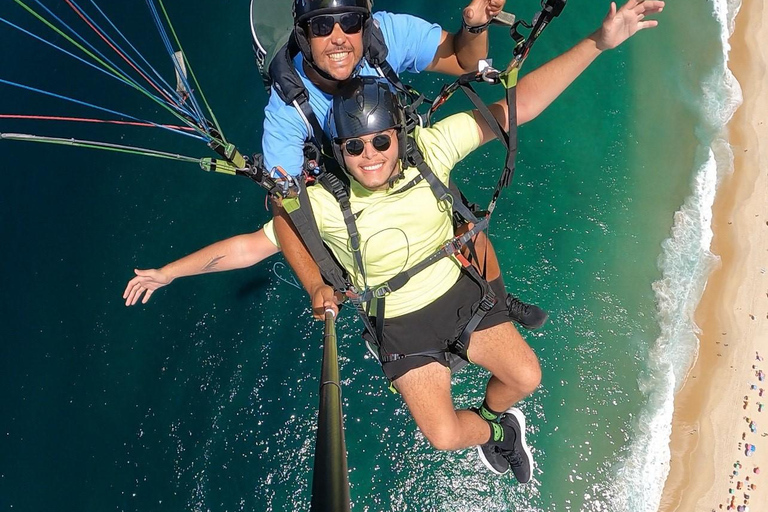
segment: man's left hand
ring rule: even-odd
[[[630,0],[623,6],[617,10],[616,2],[612,2],[608,13],[603,21],[602,25],[595,35],[598,50],[608,50],[616,47],[631,37],[639,30],[658,26],[658,21],[644,19],[648,16],[660,13],[665,5],[665,1],[655,0]]]
[[[473,27],[483,25],[487,23],[501,12],[507,0],[472,0],[468,6],[463,10],[463,17],[466,25]]]

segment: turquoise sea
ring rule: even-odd
[[[134,268],[156,267],[219,239],[257,229],[268,219],[263,192],[245,179],[203,173],[195,165],[60,146],[0,141],[3,171],[0,198],[3,292],[0,296],[0,511],[26,512],[293,511],[309,509],[322,331],[309,317],[305,294],[279,278],[291,280],[279,257],[251,269],[180,280],[155,295],[149,304],[126,309],[120,296]],[[521,129],[518,171],[490,228],[510,291],[549,310],[552,318],[542,330],[524,334],[543,364],[541,389],[519,405],[527,415],[537,465],[534,482],[524,487],[486,472],[472,450],[446,454],[432,450],[359,342],[359,323],[347,312],[338,322],[353,511],[576,511],[655,512],[668,468],[673,393],[695,356],[697,343],[691,315],[716,258],[709,253],[711,206],[718,180],[730,167],[730,150],[719,134],[741,98],[738,86],[725,70],[735,0],[669,1],[657,28],[600,57],[548,111]],[[228,138],[250,153],[258,151],[265,94],[253,64],[246,1],[166,0],[166,6],[198,79]],[[173,120],[140,94],[0,22],[0,77],[160,122]],[[156,129],[0,119],[0,131],[98,139],[202,157],[212,155],[202,143]],[[599,26],[609,2],[570,0],[562,16],[544,33],[525,65],[529,70],[565,50]],[[174,73],[144,2],[98,2],[136,47],[171,81]],[[0,84],[0,114],[112,117],[81,106]],[[494,145],[471,156],[455,174],[472,200],[487,201],[503,156],[500,145]],[[379,0],[374,8],[415,14],[453,30],[458,27],[463,1]],[[461,406],[479,405],[486,374],[470,368],[457,376],[455,402]],[[0,17],[63,45],[67,44],[12,1],[0,4]],[[63,1],[42,2],[95,43],[96,39]],[[493,30],[491,54],[498,64],[508,62],[511,44],[504,29]],[[420,90],[435,95],[443,78],[425,74],[409,78]],[[508,10],[530,19],[538,2],[508,2]],[[468,108],[465,100],[455,99],[443,112]],[[494,100],[501,92],[487,89],[484,97]]]

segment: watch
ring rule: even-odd
[[[466,22],[462,16],[462,28],[466,30],[472,34],[479,34],[485,32],[491,23],[492,19],[484,24],[476,26],[469,26]]]

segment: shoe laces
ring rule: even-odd
[[[522,466],[525,462],[523,456],[516,451],[513,451],[505,453],[505,457],[511,465],[509,466],[518,467]]]
[[[514,313],[519,316],[527,315],[529,312],[530,306],[522,301],[516,297],[509,295],[507,298],[506,303],[507,309],[512,313]]]

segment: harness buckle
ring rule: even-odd
[[[392,292],[392,291],[388,283],[378,287],[372,290],[373,297],[380,299],[384,298]]]
[[[495,84],[499,82],[499,76],[500,72],[492,66],[492,59],[478,61],[478,69],[481,79],[486,82],[491,84]]]
[[[497,299],[494,294],[487,294],[480,300],[479,308],[486,312],[491,310],[497,303]]]
[[[450,241],[450,245],[452,249],[452,254],[460,253],[462,248],[465,244],[463,243],[462,242],[460,237],[455,237]]]
[[[438,200],[439,208],[445,212],[452,211],[454,203],[453,197],[450,193],[446,193],[439,197]]]

